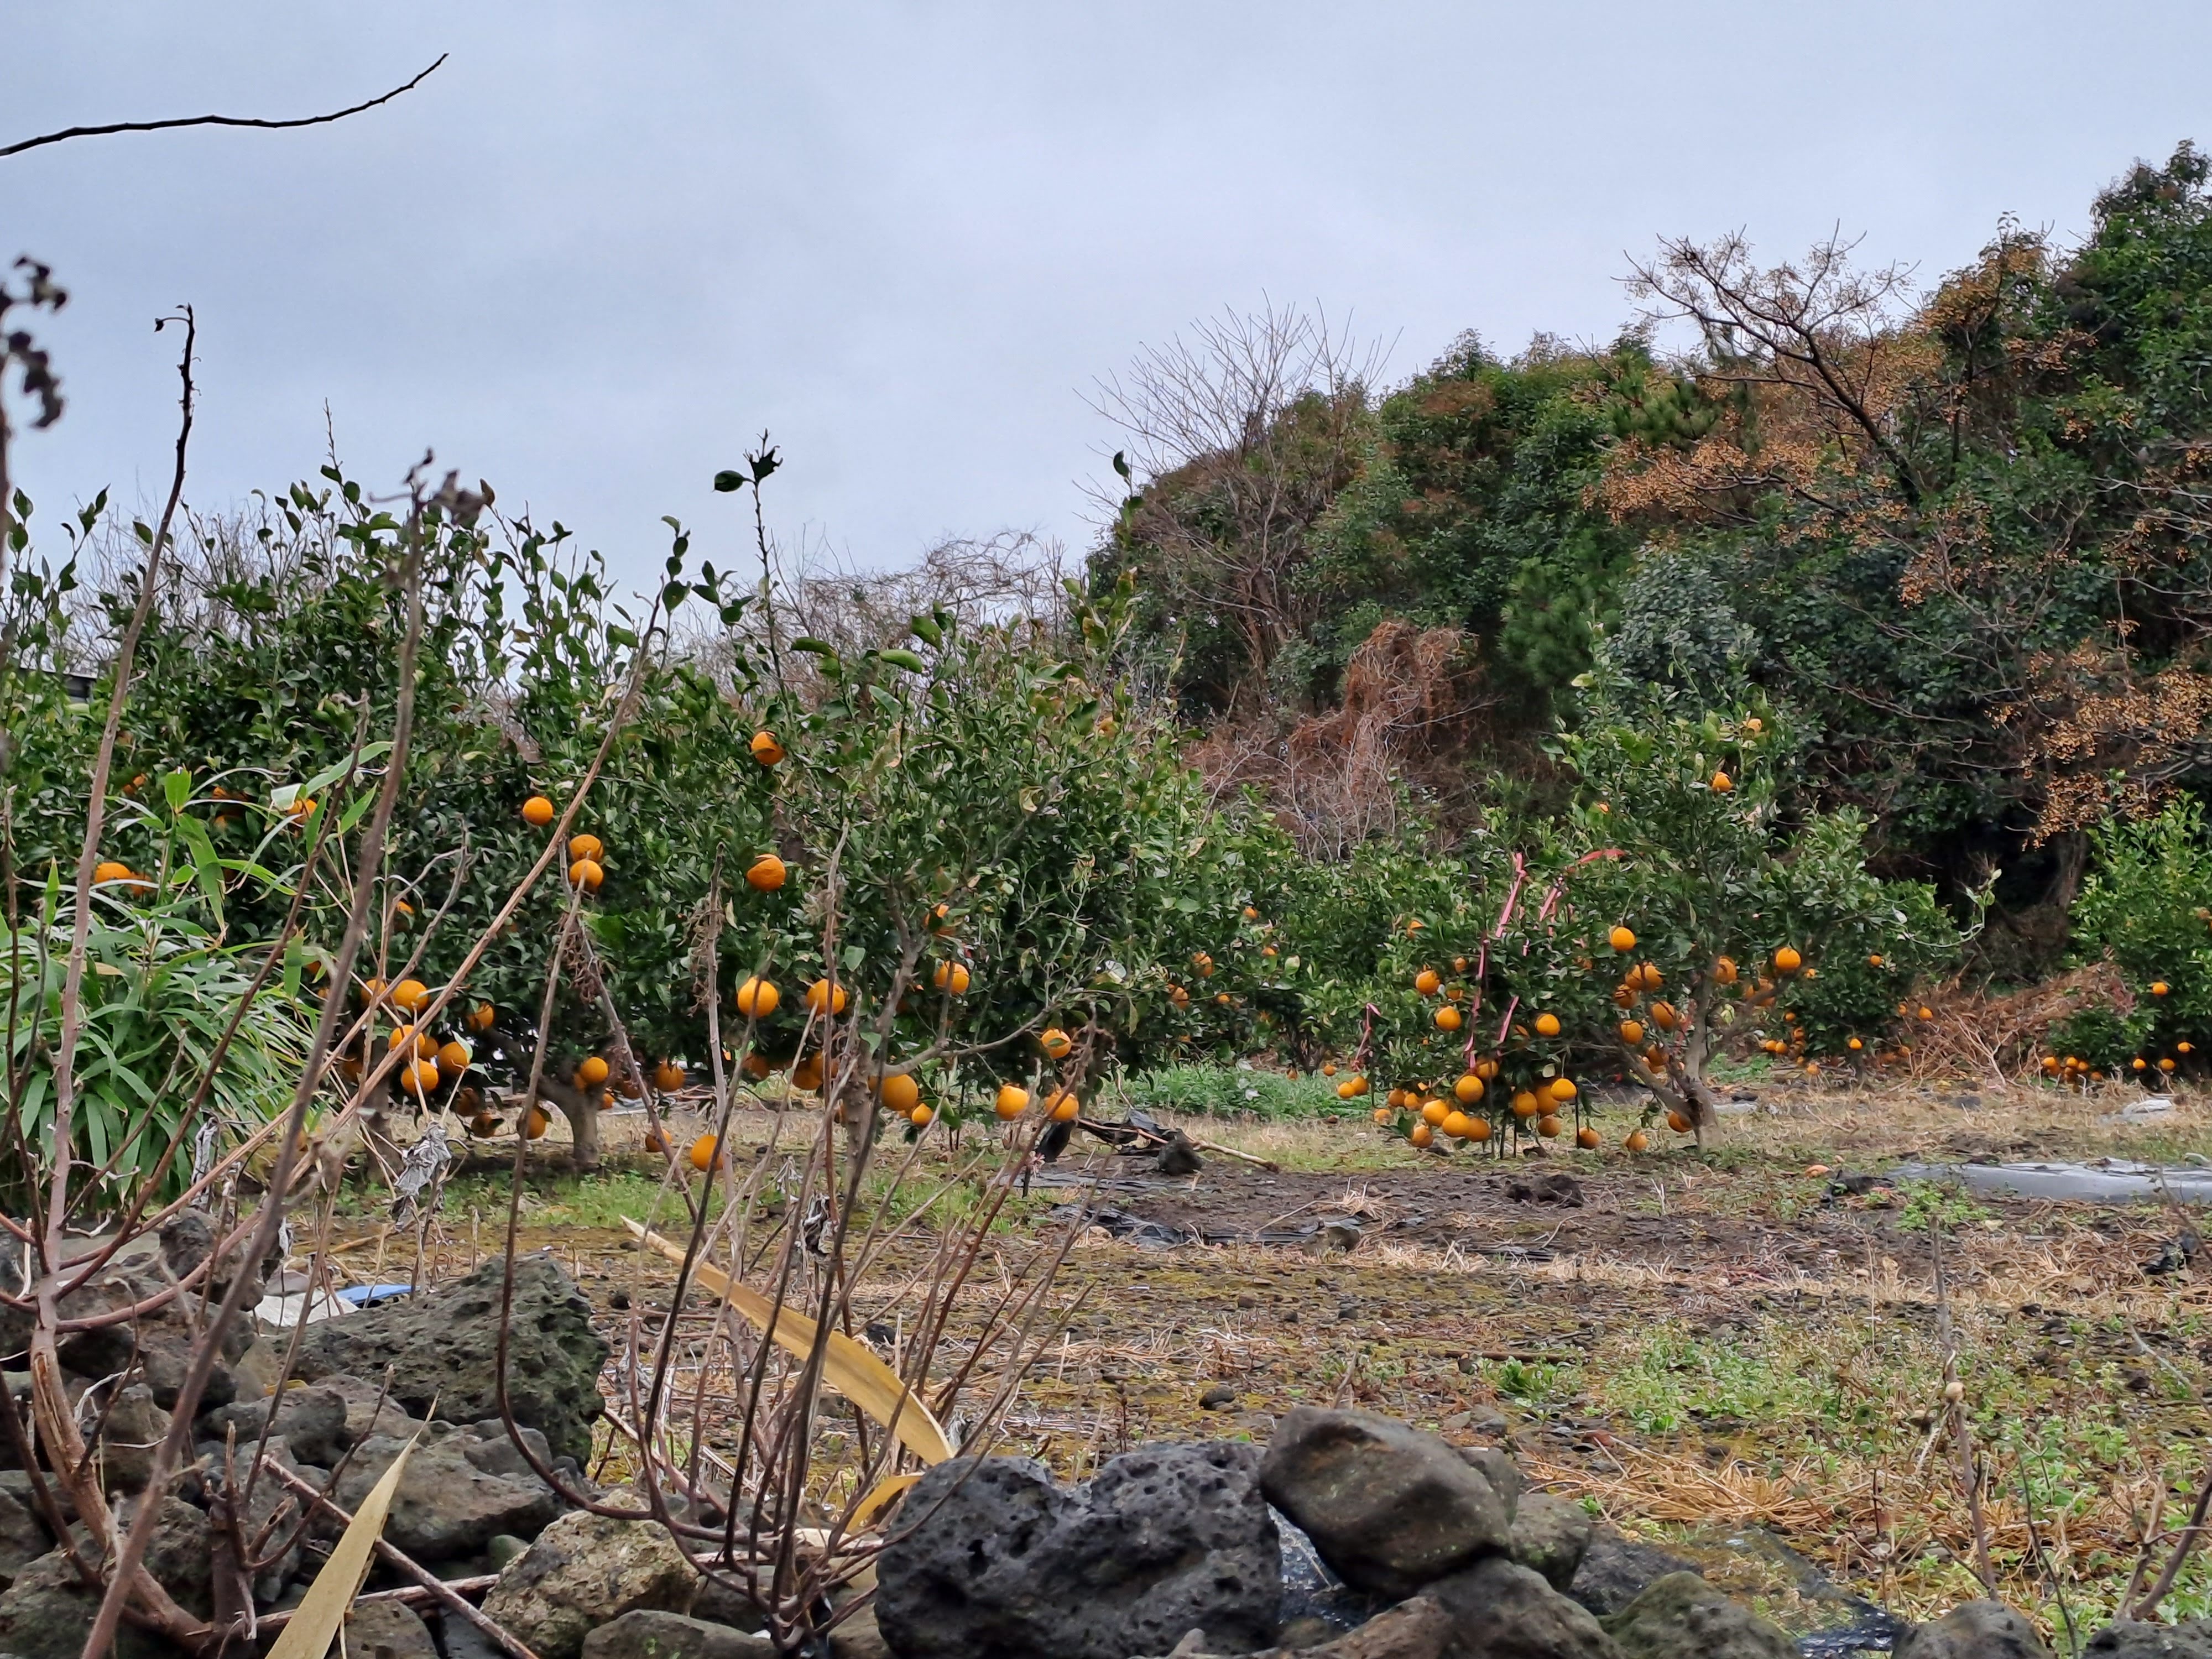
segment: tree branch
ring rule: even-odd
[[[449,54],[443,55],[407,82],[377,97],[335,112],[303,118],[243,118],[215,114],[148,121],[131,121],[66,128],[0,147],[0,159],[73,138],[209,125],[270,130],[298,128],[330,124],[385,104],[417,86],[444,63]]]

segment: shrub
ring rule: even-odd
[[[2212,1042],[2212,842],[2201,806],[2185,797],[2170,803],[2155,817],[2136,823],[2106,823],[2094,836],[2094,871],[2085,882],[2072,914],[2077,945],[2086,952],[2109,956],[2135,999],[2133,1010],[2094,1021],[2078,1017],[2051,1034],[2052,1048],[2101,1067],[2125,1067],[2138,1056],[2154,1068],[2162,1058],[2186,1063]]]

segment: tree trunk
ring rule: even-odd
[[[550,1076],[539,1079],[539,1096],[560,1109],[571,1127],[574,1166],[580,1171],[598,1169],[600,1159],[599,1122],[598,1090],[580,1091]]]

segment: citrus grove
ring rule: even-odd
[[[395,1115],[537,1140],[561,1117],[577,1160],[597,1161],[602,1113],[724,1075],[825,1097],[848,1121],[957,1133],[968,1121],[1072,1121],[1109,1075],[1176,1060],[1257,1057],[1337,1077],[1337,1093],[1419,1146],[1600,1145],[1590,1090],[1631,1088],[1633,1152],[1662,1125],[1704,1138],[1715,1122],[1708,1066],[1727,1048],[1816,1066],[1902,1046],[1895,1005],[1957,954],[1960,933],[1924,889],[1870,876],[1858,819],[1792,807],[1790,723],[1765,702],[1717,711],[1623,685],[1591,684],[1557,752],[1577,787],[1567,808],[1516,837],[1501,819],[1452,845],[1405,837],[1313,860],[1251,799],[1210,800],[1170,726],[1133,698],[1121,665],[1133,594],[1071,583],[1056,615],[1000,620],[935,606],[894,643],[856,647],[787,634],[674,530],[659,593],[625,599],[556,527],[432,516],[412,743],[362,970],[344,987],[328,981],[347,891],[343,866],[307,849],[358,824],[385,762],[404,613],[391,577],[402,526],[336,472],[287,492],[225,580],[155,616],[144,642],[94,893],[100,948],[143,968],[173,952],[233,976],[289,914],[301,918],[276,988],[221,1077],[228,1135],[266,1115],[319,999],[343,996],[352,1017],[332,1087],[367,1087],[369,1150],[389,1164]],[[97,709],[49,673],[9,668],[13,870],[46,890],[44,929],[58,927],[52,876],[79,832]],[[60,655],[112,625],[125,594],[72,606],[70,565],[18,588],[26,635]],[[184,1016],[131,999],[126,1019],[166,1066],[206,1047]],[[82,1124],[88,1155],[108,1162],[131,1113],[122,1097]],[[711,1139],[672,1145],[654,1113],[649,1143],[713,1168]]]

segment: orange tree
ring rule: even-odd
[[[1494,833],[1473,836],[1461,849],[1451,890],[1398,916],[1355,1025],[1346,1008],[1334,1024],[1335,1040],[1387,1118],[1425,1145],[1455,1135],[1501,1145],[1528,1131],[1597,1144],[1586,1114],[1588,1081],[1628,1079],[1647,1093],[1645,1116],[1702,1139],[1717,1105],[1709,1068],[1725,1042],[1760,1043],[1778,1055],[1869,1053],[1895,1020],[1897,999],[1920,976],[1956,958],[1960,930],[1923,884],[1881,881],[1868,870],[1863,822],[1852,814],[1790,810],[1785,789],[1794,740],[1775,710],[1756,701],[1729,714],[1684,708],[1662,694],[1594,683],[1577,726],[1558,739],[1558,756],[1577,778],[1577,801],[1526,850],[1510,852]]]
[[[1554,933],[1607,1006],[1598,1024],[1588,988],[1575,1000],[1578,1018],[1609,1032],[1613,1051],[1676,1128],[1703,1133],[1715,1121],[1709,1064],[1732,1030],[1759,1038],[1777,1055],[1860,1052],[1892,1025],[1897,997],[1923,975],[1957,958],[1960,932],[1925,884],[1883,881],[1869,871],[1863,818],[1795,805],[1787,787],[1798,745],[1792,725],[1757,698],[1726,713],[1686,709],[1663,694],[1593,684],[1579,726],[1559,739],[1559,756],[1576,769],[1583,790],[1569,843],[1595,860],[1576,883]],[[1559,995],[1571,995],[1553,951]]]
[[[2157,816],[2138,823],[2108,823],[2094,833],[2095,870],[2085,883],[2074,910],[2076,944],[2084,954],[2106,956],[2126,981],[2132,1006],[2123,1010],[2092,1010],[2075,1015],[2050,1033],[2045,1071],[2059,1071],[2061,1057],[2074,1056],[2087,1066],[2156,1080],[2201,1067],[2212,1036],[2212,842],[2201,806],[2185,798],[2170,802]]]
[[[831,1039],[831,1084],[844,1094],[904,1074],[953,1109],[1000,1084],[1080,1083],[1109,1058],[1139,1064],[1196,1035],[1257,1018],[1251,990],[1273,971],[1249,890],[1269,836],[1212,811],[1166,732],[1141,721],[1108,685],[1129,596],[1071,594],[1064,624],[1048,631],[915,617],[911,645],[841,657],[821,641],[796,640],[764,666],[751,617],[677,530],[655,604],[624,606],[596,559],[526,523],[455,525],[432,519],[429,602],[409,776],[369,957],[350,995],[382,1004],[348,1061],[356,1075],[432,998],[452,992],[394,1092],[418,1110],[457,1106],[472,1120],[530,1076],[541,1008],[550,1008],[547,1061],[538,1094],[568,1114],[580,1159],[594,1158],[600,1108],[712,1062],[709,986],[732,1062],[804,1064]],[[390,576],[402,527],[337,473],[295,488],[230,549],[227,579],[164,611],[150,638],[120,776],[183,776],[182,815],[221,856],[240,939],[271,927],[306,817],[304,782],[346,767],[356,742],[388,726],[400,613]],[[68,846],[91,734],[80,705],[39,725],[36,798],[18,813],[18,849]],[[544,849],[552,818],[605,748],[604,765],[553,867],[457,986],[465,954]],[[667,613],[704,604],[726,636],[711,654],[671,646]],[[310,955],[329,945],[335,902],[309,908]],[[1239,988],[1220,1005],[1198,964],[1218,957]],[[754,976],[781,988],[775,1007],[731,1000]],[[517,1096],[517,1127],[541,1133],[545,1116]],[[149,858],[125,825],[116,856]],[[804,688],[774,669],[805,659]]]
[[[1107,1062],[1139,1063],[1170,1052],[1214,1004],[1207,964],[1240,960],[1255,930],[1246,915],[1252,837],[1208,808],[1197,779],[1179,763],[1171,733],[1133,719],[1125,696],[1104,688],[1127,616],[1127,593],[1074,593],[1058,631],[960,622],[945,611],[915,618],[909,646],[843,654],[804,637],[787,648],[810,660],[814,696],[764,690],[754,708],[778,750],[773,822],[785,879],[770,895],[741,894],[726,933],[743,973],[775,985],[773,1011],[756,1018],[754,1069],[793,1064],[804,1081],[829,1083],[848,1109],[875,1097],[908,1116],[963,1118],[1020,1090],[1040,1112],[1063,1090],[1085,1098]]]

